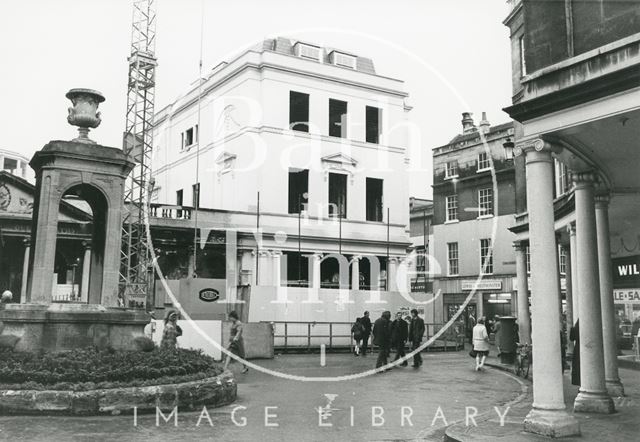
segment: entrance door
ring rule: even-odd
[[[469,342],[471,342],[472,332],[473,327],[476,323],[477,319],[477,310],[475,304],[468,304],[463,310],[461,314],[458,318],[458,322],[462,322],[465,336],[468,338]],[[452,303],[450,304],[445,304],[446,316],[446,320],[449,321],[458,311],[461,308],[462,304],[456,304]]]

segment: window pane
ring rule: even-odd
[[[293,130],[305,132],[309,132],[309,95],[300,92],[290,91],[289,127]]]
[[[288,213],[292,214],[301,212],[307,200],[308,194],[308,170],[302,170],[300,171],[296,170],[291,172],[290,170],[288,180],[289,180],[288,209]]]
[[[347,102],[331,99],[329,101],[329,134],[330,136],[346,138],[347,134],[346,130]]]
[[[329,176],[329,216],[338,216],[342,218],[346,218],[347,208],[347,175],[342,174],[330,173]]]
[[[380,129],[381,109],[374,107],[370,106],[366,106],[366,142],[379,144]]]
[[[366,221],[377,221],[381,222],[383,219],[383,180],[374,178],[366,178]]]

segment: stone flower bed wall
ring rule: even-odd
[[[0,414],[62,414],[85,415],[132,413],[136,406],[138,413],[155,412],[157,406],[164,411],[177,407],[182,410],[200,409],[204,406],[221,406],[234,402],[237,394],[237,385],[232,373],[226,371],[217,376],[190,382],[152,386],[105,389],[82,391],[48,390],[0,390]]]

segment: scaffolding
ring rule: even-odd
[[[153,309],[150,287],[153,271],[150,253],[152,245],[149,233],[146,228],[148,217],[148,205],[153,185],[151,178],[151,160],[153,136],[152,132],[153,124],[155,89],[155,70],[157,63],[155,56],[155,0],[133,0],[133,10],[131,52],[129,57],[128,88],[126,115],[126,127],[123,139],[123,150],[136,164],[126,183],[124,212],[122,228],[122,248],[120,270],[119,299],[127,307]]]

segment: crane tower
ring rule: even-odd
[[[157,63],[155,56],[155,0],[133,0],[133,9],[131,52],[129,58],[127,107],[126,112],[126,127],[123,140],[123,150],[135,162],[135,166],[128,179],[125,191],[125,206],[123,218],[122,244],[119,292],[127,307],[144,307],[151,309],[150,281],[153,276],[150,255],[151,246],[150,236],[146,229],[149,198],[152,187],[151,178],[152,130],[154,110],[155,86],[155,70]]]

